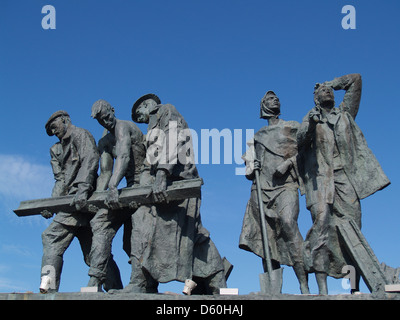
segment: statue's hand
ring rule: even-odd
[[[257,170],[261,171],[261,162],[260,160],[255,158],[253,162],[254,167],[253,170]]]
[[[54,214],[46,209],[42,211],[41,210],[41,215],[45,218],[47,219],[52,218],[53,215]]]
[[[166,191],[167,187],[167,174],[165,170],[158,170],[156,176],[154,184],[152,189],[153,197],[156,203],[169,202],[168,200]]]
[[[92,204],[89,204],[88,207],[88,211],[91,213],[97,213],[99,210],[100,209],[96,206]]]
[[[131,201],[128,206],[130,206],[128,207],[132,210],[137,210],[141,205],[141,204],[135,201]]]
[[[108,208],[113,209],[113,210],[118,209],[121,207],[119,201],[118,189],[114,188],[108,191],[105,201],[105,205],[106,204]]]
[[[81,211],[82,209],[86,208],[87,204],[87,197],[86,193],[77,193],[74,197],[70,205],[75,207],[77,211]]]
[[[309,116],[310,122],[310,123],[314,123],[314,124],[322,122],[322,117],[320,113],[318,112],[310,112]]]
[[[325,86],[332,87],[333,89],[334,83],[333,85],[333,81],[326,81],[322,84]]]

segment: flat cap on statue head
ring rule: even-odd
[[[52,131],[50,130],[50,126],[53,121],[57,118],[61,116],[67,117],[70,118],[69,114],[65,111],[64,110],[61,110],[54,112],[50,117],[46,123],[45,126],[46,131],[49,136],[53,136],[54,135]]]
[[[132,112],[131,116],[133,121],[136,122],[136,110],[143,101],[150,99],[154,100],[157,104],[161,104],[161,100],[160,99],[157,95],[151,93],[145,95],[140,98],[134,103],[132,108]]]

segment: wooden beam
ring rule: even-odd
[[[16,215],[21,217],[24,216],[39,215],[43,210],[47,210],[53,213],[62,212],[75,212],[75,207],[70,205],[73,199],[74,195],[67,195],[69,196],[56,197],[32,200],[24,201],[20,202],[20,206],[14,211]],[[167,197],[169,201],[182,200],[195,197],[201,197],[201,187],[203,183],[203,179],[199,178],[198,179],[182,180],[172,182],[167,188]],[[152,196],[148,197],[148,195],[152,189],[152,185],[140,186],[141,185],[128,188],[123,188],[119,190],[119,201],[122,207],[128,207],[131,202],[135,202],[141,204],[147,204],[154,203]],[[92,196],[88,199],[88,206],[91,205],[99,208],[108,208],[104,203],[107,194],[107,190],[100,192],[94,192]]]

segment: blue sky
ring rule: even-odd
[[[398,252],[400,218],[397,200],[400,193],[398,165],[400,135],[397,126],[400,115],[398,106],[400,45],[398,39],[400,24],[398,17],[400,3],[396,0],[376,1],[256,0],[150,1],[2,0],[0,4],[0,104],[2,111],[0,170],[0,292],[38,292],[42,249],[41,234],[50,222],[40,217],[18,218],[12,211],[24,200],[50,196],[53,181],[49,159],[49,148],[57,139],[46,135],[44,125],[50,115],[59,108],[68,111],[74,124],[87,129],[99,140],[104,129],[90,117],[90,107],[97,99],[105,99],[115,107],[117,118],[130,120],[131,106],[136,99],[149,92],[157,93],[163,102],[174,104],[201,139],[201,130],[243,130],[242,139],[238,145],[245,149],[245,129],[258,130],[267,123],[259,118],[259,103],[266,90],[274,90],[280,98],[282,119],[300,121],[313,105],[313,84],[349,73],[360,73],[363,78],[363,92],[357,120],[370,146],[392,183],[389,187],[362,201],[363,219],[363,232],[379,260],[393,267],[400,267],[400,256]],[[204,181],[201,213],[204,226],[208,229],[222,256],[226,256],[235,267],[227,284],[242,294],[259,291],[258,276],[262,271],[260,258],[238,248],[238,241],[251,183],[242,176],[235,175],[235,169],[242,166],[231,157],[232,163],[199,164],[198,169]],[[60,291],[78,291],[89,281],[78,243],[74,241],[66,253]],[[125,285],[129,282],[130,270],[127,256],[122,250],[122,236],[119,231],[112,249]],[[41,25],[43,5],[52,4],[56,10],[56,30],[44,30]],[[349,4],[356,8],[356,30],[342,29],[342,7]],[[297,281],[291,268],[285,266],[283,293],[299,293]],[[299,226],[304,238],[312,223],[302,196]],[[341,287],[341,280],[329,280],[330,293],[349,292]],[[160,286],[160,291],[180,292],[184,285],[174,283]],[[317,293],[314,276],[310,275],[311,293]],[[336,92],[338,103],[343,94]],[[362,291],[369,292],[364,284]]]

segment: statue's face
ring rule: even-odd
[[[100,125],[101,125],[105,128],[110,131],[114,128],[116,123],[116,119],[114,113],[106,108],[103,107],[99,113],[97,114],[96,118]]]
[[[149,118],[150,110],[151,106],[156,105],[156,103],[155,101],[151,99],[148,99],[144,101],[136,108],[135,114],[136,112],[136,122],[141,123],[149,123]]]
[[[330,103],[334,102],[334,95],[333,90],[331,87],[325,86],[323,86],[318,90],[316,98],[320,105],[327,105],[325,104]]]
[[[275,114],[279,114],[280,112],[280,103],[279,98],[275,95],[274,95],[270,94],[272,95],[267,95],[266,100],[265,98],[264,102],[266,109],[271,111]]]
[[[58,117],[52,121],[50,125],[50,128],[51,132],[61,140],[65,135],[67,131],[68,127],[67,123],[65,122],[63,117]]]

